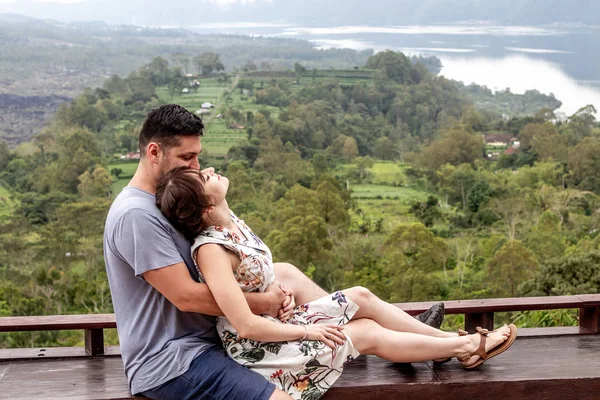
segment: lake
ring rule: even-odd
[[[436,55],[443,63],[442,75],[468,84],[472,82],[497,90],[508,88],[515,93],[521,93],[531,88],[547,94],[553,93],[563,104],[560,110],[569,116],[587,104],[593,104],[600,111],[600,26],[595,27],[574,25],[526,26],[500,26],[481,23],[416,26],[387,26],[301,27],[283,23],[261,24],[244,23],[234,24],[228,23],[188,27],[198,32],[207,33],[229,33],[289,37],[311,41],[317,48],[349,48],[360,50],[371,48],[377,51],[391,49],[410,54]]]

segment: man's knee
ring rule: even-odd
[[[291,277],[298,274],[302,274],[303,273],[290,263],[278,262],[273,264],[275,275],[277,280],[281,281],[284,279]]]
[[[281,390],[277,388],[275,390],[269,399],[270,400],[288,400],[292,399],[292,397],[286,393]]]

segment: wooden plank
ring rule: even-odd
[[[577,326],[573,327],[558,327],[536,328],[520,328],[518,332],[519,338],[552,337],[564,336],[581,335],[592,335],[596,333],[590,330]]]
[[[456,400],[472,399],[501,400],[511,399],[528,400],[558,400],[573,399],[596,400],[600,391],[600,335],[518,339],[510,350],[488,361],[479,370],[467,371],[455,360],[439,366],[428,363],[400,364],[391,363],[373,356],[360,357],[346,366],[343,374],[330,391],[324,396],[323,400],[379,400],[386,399],[395,400],[433,399]],[[0,399],[28,398],[33,400],[64,399],[69,400],[92,399],[133,399],[128,391],[120,358],[100,357],[71,360],[38,360],[26,362],[0,363],[0,371],[8,369],[4,379],[0,379]]]
[[[84,315],[66,315],[44,316],[34,316],[6,317],[0,318],[0,332],[31,331],[73,330],[78,329],[112,329],[116,328],[116,322],[114,314],[88,314]]]
[[[375,387],[361,387],[355,388],[350,392],[344,388],[333,387],[323,396],[321,400],[419,400],[423,399],[458,400],[474,399],[495,400],[563,400],[573,399],[582,400],[598,400],[598,394],[600,390],[600,379],[565,379],[546,381],[494,382],[458,383],[448,382],[432,383],[424,385],[416,384],[395,385],[391,384]]]
[[[444,301],[445,309],[447,314],[464,314],[478,312],[498,312],[513,311],[544,310],[570,308],[579,308],[591,303],[597,299],[600,303],[600,295],[589,295],[585,301],[578,296],[559,296],[537,297],[488,299]],[[419,303],[395,303],[394,305],[412,315],[415,315],[425,311],[437,302],[421,302]]]
[[[455,361],[435,367],[435,372],[441,381],[456,382],[479,382],[505,381],[509,382],[524,381],[578,379],[591,378],[600,379],[600,335],[588,335],[586,336],[570,336],[543,338],[518,338],[509,350],[496,357],[485,362],[481,368],[473,371],[465,371],[459,363]]]
[[[579,313],[579,326],[583,328],[587,329],[595,333],[600,333],[600,308],[585,308],[580,308]]]
[[[121,358],[88,358],[79,360],[63,360],[51,361],[43,360],[28,362],[12,362],[1,384],[0,399],[70,399],[131,399],[124,373]]]
[[[445,301],[446,314],[463,314],[477,312],[483,313],[488,312],[537,310],[568,308],[600,307],[600,294],[590,294],[586,295],[538,297],[466,300]],[[114,314],[94,314],[90,315],[27,316],[19,317],[6,317],[0,318],[0,332],[61,330],[76,329],[109,329],[116,328],[116,322]],[[417,302],[415,303],[396,303],[395,305],[410,314],[415,315],[428,309],[434,302]]]
[[[58,347],[36,348],[1,349],[0,350],[0,362],[5,361],[41,360],[44,359],[60,359],[71,358],[75,359],[82,358],[89,358],[90,356],[86,351],[85,347],[81,346],[76,347]],[[106,346],[105,349],[104,357],[113,357],[121,355],[119,346]]]
[[[104,354],[104,335],[102,329],[84,329],[85,345],[85,349],[87,354],[91,356],[98,356]]]
[[[576,295],[576,297],[580,298],[584,303],[584,307],[600,307],[600,294],[585,294],[581,295]]]
[[[6,364],[0,364],[0,384],[4,378],[5,375],[10,365],[9,363],[4,363]]]
[[[490,330],[494,329],[494,312],[487,312],[485,313],[469,313],[465,315],[465,330],[471,333],[475,333],[477,327],[479,327]]]

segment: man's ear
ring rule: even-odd
[[[151,162],[158,162],[159,157],[162,151],[160,146],[155,142],[150,142],[147,147],[146,152],[146,154],[148,158]]]

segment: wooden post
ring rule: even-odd
[[[600,333],[600,308],[579,308],[579,326],[586,329],[593,333]]]
[[[476,332],[476,327],[484,328],[490,330],[494,329],[494,312],[486,312],[484,313],[469,313],[465,314],[465,329],[470,333]]]
[[[104,340],[103,329],[85,329],[85,345],[86,353],[91,356],[97,356],[104,355]]]

